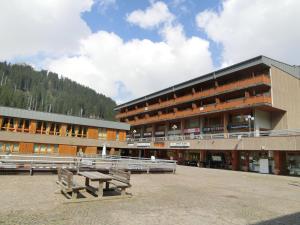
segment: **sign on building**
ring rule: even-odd
[[[170,145],[170,147],[190,147],[190,143],[188,142],[171,142]]]
[[[137,147],[150,147],[150,143],[137,143]]]

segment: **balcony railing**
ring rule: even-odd
[[[259,76],[258,76],[234,82],[227,84],[222,85],[215,88],[211,88],[200,92],[197,92],[193,94],[187,95],[173,99],[150,105],[146,107],[140,108],[126,112],[122,113],[120,113],[115,117],[118,118],[122,118],[134,115],[141,113],[155,110],[175,105],[190,101],[212,96],[223,93],[223,92],[230,91],[237,89],[237,88],[240,89],[255,85],[264,83],[265,84],[270,84],[270,81],[271,82],[269,77],[265,75],[261,75]]]
[[[248,138],[252,137],[250,138],[265,137],[272,137],[293,136],[299,136],[300,134],[300,129],[287,129],[283,130],[259,131],[243,132],[221,133],[210,134],[188,135],[173,135],[164,137],[160,137],[138,138],[127,138],[127,142],[129,143],[142,142],[154,142],[175,141],[196,140],[200,140],[221,139],[225,139]]]
[[[242,99],[234,100],[217,104],[213,104],[193,109],[189,109],[182,111],[178,111],[175,113],[171,113],[159,115],[156,115],[152,117],[144,118],[133,121],[129,121],[130,125],[137,125],[144,124],[161,121],[170,120],[187,117],[191,116],[200,115],[203,113],[205,113],[217,111],[226,110],[238,107],[243,107],[261,103],[271,104],[271,97],[269,96],[254,96],[256,97],[251,97]]]

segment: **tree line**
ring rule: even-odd
[[[0,62],[0,105],[5,106],[21,108],[31,110],[65,114],[69,115],[100,119],[115,120],[115,114],[113,109],[116,105],[115,101],[110,98],[98,93],[92,89],[77,83],[67,78],[58,76],[58,74],[44,70],[38,71],[33,69],[31,66],[23,64],[12,64],[5,62]]]

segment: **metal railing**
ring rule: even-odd
[[[67,168],[78,171],[85,169],[104,170],[108,170],[111,168],[118,168],[126,170],[147,172],[148,173],[152,171],[162,171],[171,172],[175,173],[176,169],[176,160],[171,160],[155,159],[131,157],[109,156],[101,156],[97,155],[93,156],[73,157],[54,156],[44,155],[0,155],[0,169],[11,169],[28,170],[31,172],[34,170],[47,170],[51,171],[55,170],[59,167]]]
[[[142,142],[149,142],[170,141],[174,141],[195,140],[205,140],[216,139],[245,138],[270,137],[291,136],[293,136],[300,135],[300,129],[287,129],[285,130],[278,130],[260,131],[242,132],[220,133],[209,134],[185,135],[173,135],[161,137],[157,137],[137,138],[127,138],[127,142],[129,143]]]

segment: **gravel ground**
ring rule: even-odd
[[[129,199],[110,200],[68,204],[64,204],[65,200],[64,196],[60,194],[55,194],[57,187],[55,182],[57,175],[6,175],[0,176],[0,224],[31,224],[74,224],[87,225],[91,224],[118,225],[141,225],[170,224],[174,225],[195,224],[208,225],[215,224],[225,225],[234,224],[238,225],[247,224],[255,224],[259,225],[276,224],[292,225],[300,224],[300,179],[298,178],[219,170],[178,166],[176,174],[132,174],[132,187],[128,190],[134,196]],[[83,182],[81,177],[77,177],[78,181]]]

